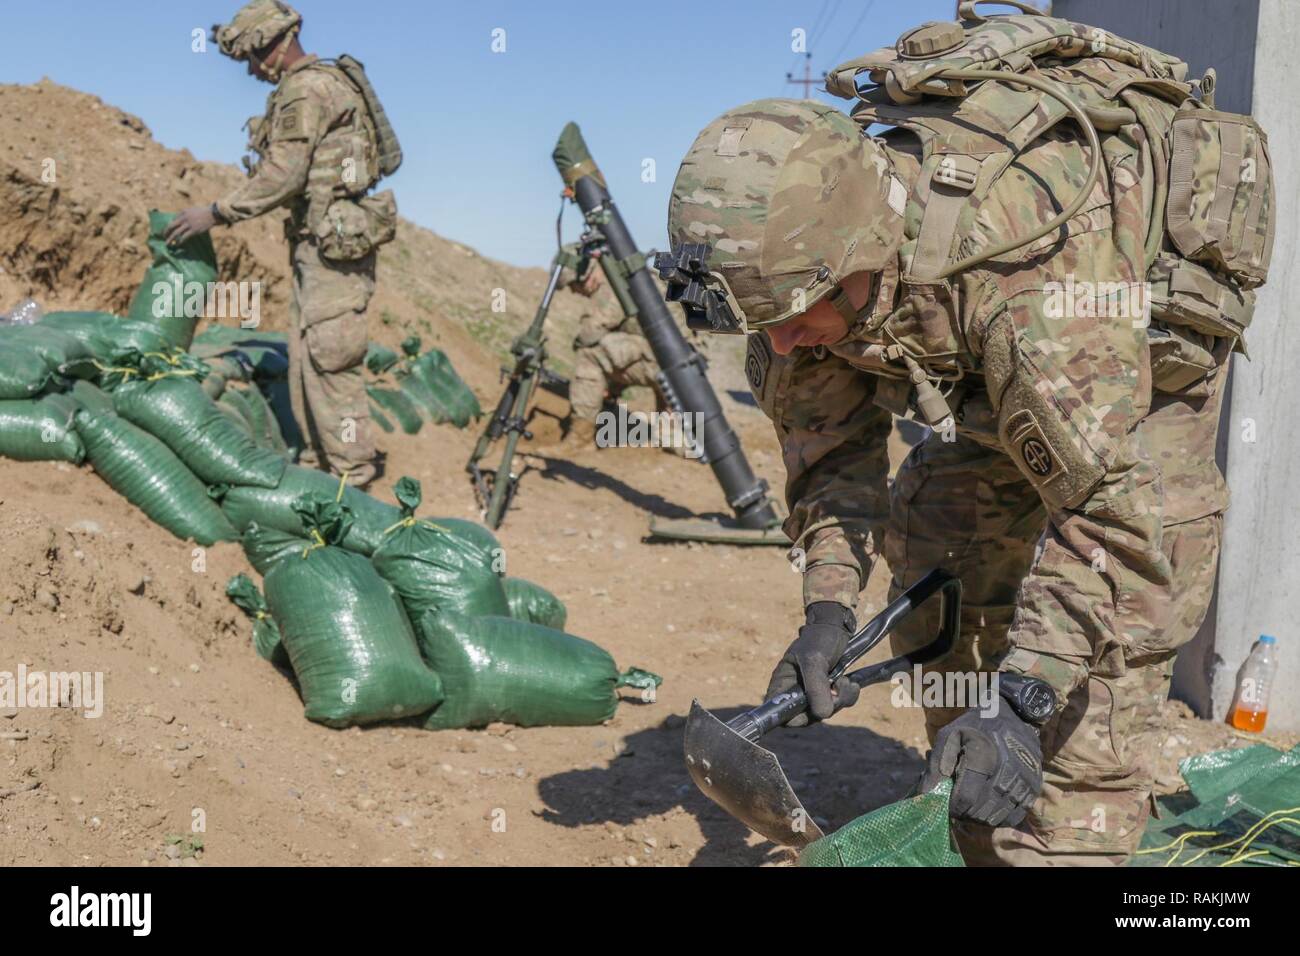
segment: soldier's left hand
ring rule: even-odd
[[[185,209],[176,216],[164,231],[164,238],[169,245],[176,245],[209,231],[217,224],[215,215],[211,206],[196,206]]]
[[[946,777],[954,780],[950,801],[950,816],[992,826],[1015,826],[1022,820],[1043,789],[1042,751],[1038,729],[1026,722],[1009,706],[1002,705],[990,716],[979,708],[972,708],[940,730],[929,756],[927,771],[921,786],[922,792],[928,792]]]

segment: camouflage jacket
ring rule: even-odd
[[[265,115],[249,119],[249,149],[257,155],[257,161],[249,170],[250,179],[216,204],[218,214],[229,223],[241,221],[289,205],[296,229],[310,228],[321,219],[330,201],[336,197],[363,194],[377,179],[375,138],[364,99],[339,69],[310,55],[286,70],[275,90],[268,97]]]
[[[1038,390],[1065,415],[1081,460],[1095,462],[1107,477],[1101,482],[1085,468],[1072,475],[1057,465],[1043,477],[1025,473],[1056,521],[1063,515],[1106,511],[1102,498],[1132,494],[1133,513],[1096,532],[1158,541],[1160,522],[1176,512],[1185,520],[1223,509],[1227,493],[1213,460],[1167,463],[1162,479],[1151,480],[1149,460],[1128,435],[1150,407],[1152,395],[1144,321],[1056,315],[1048,291],[1052,283],[1139,283],[1144,273],[1143,249],[1152,179],[1140,151],[1108,137],[1103,172],[1087,201],[1064,227],[1028,246],[963,272],[953,279],[958,303],[954,353],[932,363],[931,372],[961,369],[957,430],[982,445],[1004,452],[995,411],[1008,384],[1008,347],[1042,358]],[[840,343],[777,356],[764,332],[749,337],[746,371],[755,396],[776,427],[787,472],[786,496],[791,514],[784,528],[803,554],[805,602],[834,599],[852,606],[878,552],[889,510],[887,441],[893,417],[879,402],[897,376],[871,359],[868,346],[882,344],[880,322],[905,299],[898,286],[917,226],[910,216],[899,262],[879,274],[875,304]],[[1061,127],[1040,138],[1018,157],[979,207],[976,232],[962,241],[962,257],[1051,217],[1075,196],[1086,178],[1087,156],[1071,127]],[[1040,640],[1037,651],[1068,661],[1071,672],[1052,681],[1062,688],[1075,683],[1102,651],[1092,645],[1098,636],[1069,628]],[[890,148],[897,173],[912,186],[916,164]],[[1106,581],[1086,581],[1084,592],[1108,593]],[[1142,572],[1159,577],[1159,568],[1134,572],[1132,586],[1140,590]]]

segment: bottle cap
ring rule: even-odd
[[[1259,639],[1260,644],[1275,645],[1276,643],[1276,638],[1271,635],[1261,635]]]

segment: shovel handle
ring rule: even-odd
[[[848,678],[860,688],[886,681],[896,674],[943,656],[951,649],[960,631],[961,581],[943,569],[934,569],[908,589],[859,630],[850,641],[844,653],[829,672],[829,680],[833,685],[859,659],[883,640],[900,621],[937,592],[941,595],[941,622],[937,637],[924,647],[848,673]],[[764,734],[803,713],[809,705],[804,690],[796,688],[776,696],[755,708],[738,715],[726,723],[728,727],[751,742],[757,742]]]

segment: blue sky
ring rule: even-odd
[[[579,123],[641,248],[663,244],[667,199],[678,163],[699,130],[723,110],[758,97],[802,95],[800,87],[785,83],[787,70],[802,76],[803,59],[791,50],[793,29],[805,30],[814,74],[870,49],[892,43],[908,26],[953,16],[954,0],[716,0],[589,3],[378,0],[296,0],[305,20],[303,43],[308,51],[330,56],[346,51],[364,62],[404,145],[405,165],[391,180],[403,216],[493,257],[521,265],[543,265],[551,256],[560,182],[549,157],[559,130],[571,118]],[[43,77],[92,93],[142,118],[159,141],[207,160],[237,162],[244,150],[243,120],[262,110],[269,89],[209,45],[206,54],[191,52],[191,30],[227,20],[239,4],[233,0],[43,0],[33,3],[6,0],[0,37],[0,82],[32,83]],[[493,30],[505,30],[505,52],[492,52]],[[655,182],[642,182],[643,163],[655,162]],[[570,210],[566,239],[574,236],[577,218]]]

